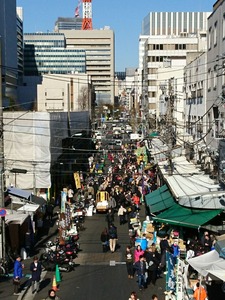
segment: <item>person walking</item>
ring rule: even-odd
[[[48,293],[48,297],[44,299],[47,300],[53,300],[51,299],[56,300],[60,300],[60,299],[56,294],[55,290],[54,289],[50,289]]]
[[[110,226],[114,221],[114,214],[112,210],[110,209],[109,209],[106,215],[106,221],[108,225],[108,230],[110,227]]]
[[[36,290],[37,294],[39,291],[40,283],[42,268],[41,263],[39,261],[37,256],[34,256],[33,261],[30,265],[30,271],[32,272],[31,279],[32,293],[34,294]]]
[[[139,258],[139,260],[134,264],[134,268],[136,271],[138,278],[138,282],[139,290],[144,290],[142,289],[146,288],[146,278],[145,274],[147,270],[147,267],[144,256],[142,254]]]
[[[207,293],[204,287],[202,285],[201,286],[199,282],[196,283],[196,288],[193,295],[193,299],[198,300],[206,300],[207,298]]]
[[[166,267],[166,251],[170,251],[170,247],[169,245],[168,238],[169,238],[167,234],[160,242],[160,247],[161,259],[159,271],[159,275],[162,272],[164,272]]]
[[[138,261],[140,256],[144,254],[144,249],[143,251],[140,245],[137,245],[134,251],[134,261],[137,262]]]
[[[128,300],[139,300],[139,298],[138,298],[136,293],[134,290],[133,293],[132,291]]]
[[[109,245],[111,253],[114,253],[116,249],[117,235],[117,230],[116,226],[113,225],[115,224],[111,224],[109,230]]]
[[[109,244],[109,236],[107,228],[104,228],[104,229],[101,234],[100,239],[102,243],[102,248],[103,252],[107,252]]]
[[[173,260],[173,264],[176,265],[177,261],[177,259],[180,255],[180,248],[177,241],[174,241],[174,242],[171,246]]]
[[[128,278],[131,278],[132,280],[134,273],[133,262],[134,258],[133,260],[133,254],[131,250],[131,247],[129,246],[127,246],[126,251],[125,257],[126,261],[127,272],[128,274]]]
[[[158,296],[155,294],[153,294],[151,298],[153,300],[158,300]]]
[[[126,210],[121,203],[119,210],[118,208],[118,216],[120,221],[120,225],[126,224],[125,223],[125,218]]]
[[[14,295],[19,295],[20,289],[21,280],[23,276],[23,270],[24,266],[21,262],[21,257],[18,255],[16,258],[15,262],[14,263],[14,268],[13,279],[14,291]]]
[[[117,206],[115,198],[114,199],[113,195],[110,195],[108,203],[109,210],[110,208],[113,213],[114,213],[116,206]]]
[[[146,260],[148,267],[148,284],[153,283],[151,284],[155,285],[157,277],[158,266],[160,261],[158,259],[156,255],[153,251],[153,247],[151,246],[145,251],[144,256],[146,259]]]

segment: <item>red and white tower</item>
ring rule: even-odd
[[[92,24],[92,0],[83,0],[83,17],[82,26],[82,30],[91,30],[93,29]]]

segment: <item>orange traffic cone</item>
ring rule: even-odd
[[[57,286],[55,274],[53,277],[52,288],[54,291],[58,291],[59,290]]]

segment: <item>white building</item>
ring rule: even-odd
[[[142,26],[142,35],[158,36],[162,35],[173,36],[178,36],[182,33],[186,33],[195,34],[200,31],[205,32],[207,29],[207,18],[209,14],[208,12],[151,12],[143,19]]]
[[[184,125],[185,131],[184,140],[187,144],[187,148],[189,149],[189,153],[188,157],[197,161],[204,163],[203,159],[202,150],[206,148],[204,142],[204,138],[207,134],[207,119],[206,115],[207,97],[207,52],[201,53],[195,53],[196,57],[193,61],[193,53],[191,59],[188,55],[187,60],[187,65],[184,69],[184,102],[185,106],[184,115],[185,120]]]
[[[159,112],[157,110],[158,106],[159,98],[157,91],[159,85],[158,78],[158,73],[159,69],[163,68],[167,69],[166,73],[170,74],[169,77],[174,77],[172,72],[178,68],[183,69],[186,64],[187,53],[192,52],[196,52],[203,51],[206,44],[206,34],[204,33],[198,36],[190,35],[186,37],[180,36],[176,37],[168,36],[149,36],[145,43],[145,50],[143,64],[143,87],[147,86],[147,94],[149,106],[149,113],[153,115],[159,115]]]
[[[224,107],[225,99],[224,87],[225,85],[225,72],[224,74],[225,66],[225,0],[218,0],[213,7],[213,11],[208,20],[208,35],[207,70],[208,77],[207,86],[208,91],[207,112],[208,110],[207,117],[208,129],[212,129],[214,133],[207,136],[207,143],[210,143],[212,148],[218,149],[218,142],[220,138],[225,138],[225,121],[224,123],[225,111]],[[212,106],[215,106],[213,111]]]
[[[163,129],[163,121],[166,120],[167,116],[168,105],[169,101],[173,101],[173,119],[175,126],[174,131],[176,135],[176,140],[177,144],[183,144],[184,132],[184,110],[183,87],[184,82],[183,79],[183,68],[177,67],[173,67],[173,72],[168,72],[168,68],[158,68],[157,79],[158,83],[157,88],[158,99],[157,103],[156,112],[157,112],[156,119],[156,130],[160,129],[159,128],[161,124]]]
[[[51,74],[47,75],[43,75],[42,83],[38,84],[37,91],[37,110],[41,112],[45,111],[52,112],[60,112],[79,111],[88,110],[91,114],[91,93],[90,76],[86,74],[76,74],[60,75],[60,79],[57,75]]]
[[[168,68],[166,72],[171,74],[170,78],[174,77],[172,72],[178,68],[182,69],[186,64],[186,57],[188,52],[196,52],[203,51],[206,47],[207,18],[210,13],[204,12],[150,12],[144,19],[142,23],[142,34],[139,39],[139,79],[142,83],[142,97],[148,104],[148,109],[149,115],[153,118],[159,115],[158,106],[159,101],[158,88],[159,84],[158,77],[158,70],[164,68]]]
[[[220,178],[224,182],[225,174],[224,170],[225,154],[225,146],[224,142],[225,138],[225,93],[224,89],[225,85],[225,0],[217,0],[214,5],[212,14],[208,17],[208,32],[207,73],[207,96],[208,94],[207,103],[207,128],[210,133],[206,137],[206,142],[210,159],[211,169],[214,169],[215,173],[220,174]],[[217,162],[219,157],[219,163]]]

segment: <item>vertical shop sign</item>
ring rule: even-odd
[[[174,292],[175,290],[176,278],[174,270],[174,267],[172,254],[167,251],[166,254],[166,264],[167,268],[166,281],[166,291],[169,292]]]
[[[76,189],[80,189],[81,187],[80,176],[78,172],[75,172],[74,175],[74,179],[76,187]]]
[[[67,198],[67,193],[64,191],[62,191],[61,194],[61,213],[65,213],[65,205]]]

